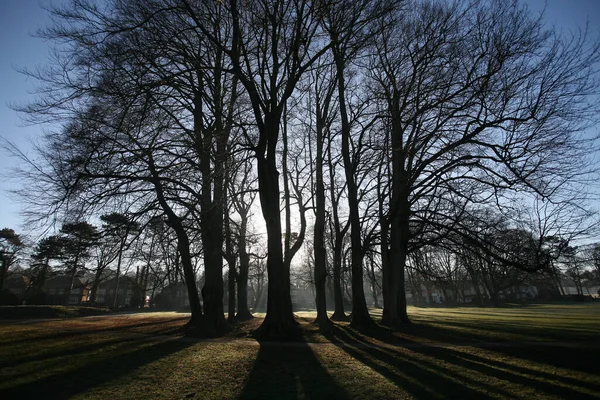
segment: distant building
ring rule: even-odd
[[[63,275],[58,275],[47,280],[44,287],[46,295],[45,296],[45,303],[51,305],[79,305],[88,301],[90,292],[89,285],[83,281],[80,277],[74,277]]]
[[[163,309],[177,309],[189,307],[189,298],[186,284],[183,282],[176,282],[167,286],[157,295],[152,300],[152,306]]]
[[[30,285],[30,279],[21,273],[15,273],[10,275],[5,279],[1,302],[4,305],[18,305],[26,302]]]
[[[593,298],[600,298],[600,286],[594,285],[589,286],[584,283],[582,283],[579,290],[575,281],[569,278],[566,278],[561,280],[560,284],[561,288],[560,289],[563,295],[568,296],[576,296],[578,295],[589,296]]]
[[[121,276],[118,280],[118,288],[117,285],[117,278],[114,277],[103,282],[98,286],[96,297],[96,303],[100,305],[121,307],[123,306],[128,307],[135,303],[135,297],[137,285],[134,278],[127,276]],[[115,292],[118,292],[116,297],[117,299],[115,305]]]
[[[293,312],[294,311],[312,310],[316,308],[315,301],[315,295],[311,286],[308,287],[292,285],[290,289],[290,292],[292,303]]]
[[[407,285],[407,300],[409,304],[452,304],[488,302],[492,297],[486,288],[482,285],[476,288],[472,282],[468,281],[462,281],[457,283],[457,288],[456,292],[441,287],[433,282],[422,284],[417,287],[418,293],[413,293],[414,287]],[[538,290],[536,286],[523,284],[509,287],[498,292],[498,300],[507,301],[523,301],[536,299],[538,296]]]

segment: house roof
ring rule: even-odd
[[[77,276],[73,278],[71,276],[63,275],[58,275],[47,280],[45,284],[46,288],[56,288],[54,289],[63,288],[70,288],[72,282],[74,288],[80,288],[88,286]]]
[[[135,279],[136,278],[125,275],[120,277],[119,278],[119,287],[123,288],[126,287],[134,287],[136,284]],[[112,288],[116,286],[116,281],[117,281],[116,277],[112,277],[112,278],[106,280],[100,283],[99,288]]]

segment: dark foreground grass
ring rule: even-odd
[[[30,319],[39,318],[73,318],[94,315],[108,314],[111,310],[106,307],[93,307],[69,306],[29,305],[21,305],[19,306],[0,306],[0,319],[22,319],[26,318]]]
[[[322,336],[311,322],[313,314],[297,313],[305,339],[294,343],[257,342],[249,335],[262,321],[258,318],[235,327],[227,337],[216,340],[200,340],[182,336],[182,329],[187,319],[187,314],[161,313],[90,317],[56,321],[0,322],[0,399],[70,398],[91,399],[265,399],[364,399],[441,398],[464,399],[600,398],[600,304],[563,306],[536,306],[496,309],[424,309],[410,308],[410,313],[415,323],[397,332],[379,328],[369,332],[357,332],[344,323],[335,325],[332,335]],[[376,319],[379,310],[372,310]]]

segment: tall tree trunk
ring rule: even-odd
[[[333,218],[331,230],[333,253],[333,271],[334,305],[334,312],[330,319],[340,321],[349,320],[345,313],[343,292],[342,287],[342,265],[343,241],[349,227],[347,222],[343,229],[340,225],[340,220],[338,211],[339,199],[336,195],[334,185],[330,184],[330,191],[332,206],[332,214]],[[328,151],[329,172],[330,182],[335,182],[334,171],[334,166],[332,162],[332,152]]]
[[[65,306],[69,305],[70,297],[74,284],[76,274],[77,270],[77,264],[79,260],[79,253],[75,256],[73,269],[71,275],[71,279],[70,284],[67,291],[65,301],[64,299],[64,304]]]
[[[204,126],[204,109],[202,101],[204,72],[200,69],[197,73],[199,88],[194,97],[194,134],[202,181],[200,200],[201,205],[200,216],[201,239],[203,247],[205,274],[205,280],[202,292],[206,334],[211,337],[222,333],[226,322],[224,315],[223,296],[223,279],[222,275],[223,265],[223,223],[225,203],[224,176],[228,136],[223,123],[223,109],[221,87],[221,52],[217,50],[212,88],[213,99],[215,110],[215,119],[212,126]],[[212,150],[216,140],[216,155]]]
[[[387,326],[393,327],[397,327],[402,324],[410,323],[407,313],[407,309],[405,287],[405,268],[407,257],[409,224],[408,221],[408,200],[404,199],[404,204],[399,207],[398,211],[391,217],[390,236],[390,265],[388,265],[389,272],[386,277],[388,284],[386,287],[388,291],[384,297],[384,308],[382,318],[382,323]]]
[[[264,135],[268,139],[265,145],[266,153],[261,154],[260,149],[257,155],[257,167],[260,199],[262,213],[265,220],[267,233],[267,272],[268,276],[267,291],[267,309],[266,316],[259,330],[259,335],[266,338],[286,337],[293,333],[297,325],[293,314],[290,287],[290,272],[284,260],[281,242],[282,234],[280,204],[279,173],[276,166],[277,141],[281,111],[265,114]]]
[[[224,217],[225,245],[225,250],[224,257],[228,265],[228,314],[227,321],[230,323],[237,321],[235,314],[236,308],[235,304],[236,300],[236,296],[235,291],[237,278],[236,265],[236,255],[233,248],[231,225],[229,219],[229,207],[226,207],[227,213]]]
[[[228,313],[227,322],[231,323],[236,321],[236,287],[237,275],[235,269],[235,263],[228,263],[229,267],[228,274]]]
[[[146,304],[148,288],[148,281],[154,249],[154,234],[152,237],[149,256],[145,267],[145,271],[144,275],[142,279],[141,295],[140,304],[143,309]]]
[[[385,287],[387,291],[384,295],[384,307],[382,319],[382,323],[388,326],[396,327],[404,323],[410,323],[407,313],[405,286],[405,271],[410,233],[409,220],[410,216],[409,185],[409,175],[405,168],[406,158],[406,152],[403,141],[403,134],[400,117],[397,113],[399,100],[394,96],[390,101],[389,107],[392,112],[391,148],[392,154],[392,180],[390,214],[390,246],[388,272],[384,278],[388,283]]]
[[[372,291],[373,303],[374,307],[379,308],[380,308],[379,299],[378,301],[377,281],[375,271],[375,263],[371,258],[369,261],[369,278]]]
[[[342,155],[347,187],[347,195],[349,211],[349,216],[351,228],[351,246],[352,250],[351,257],[352,285],[352,319],[351,326],[359,328],[366,328],[374,324],[374,322],[369,314],[366,302],[363,285],[364,281],[363,276],[363,256],[361,234],[361,229],[359,209],[357,187],[355,179],[355,160],[352,159],[350,147],[350,124],[347,112],[345,94],[344,61],[337,46],[333,46],[338,82],[338,93],[340,110],[342,139]]]
[[[122,256],[125,243],[125,240],[122,239],[120,244],[119,246],[119,250],[117,264],[117,268],[115,280],[115,292],[113,302],[113,309],[116,309],[118,306],[118,294],[120,277],[121,269]]]
[[[240,262],[237,286],[238,308],[237,319],[241,321],[252,319],[253,317],[248,308],[248,278],[250,263],[250,258],[247,252],[246,235],[248,219],[247,212],[245,212],[240,214],[241,218],[240,229],[238,240],[239,256],[239,264]]]
[[[50,257],[46,257],[45,261],[41,268],[41,270],[34,282],[34,290],[33,292],[36,304],[40,304],[40,301],[42,301],[42,295],[45,282],[46,282],[48,269],[49,269],[49,265]]]
[[[193,328],[197,328],[201,331],[203,327],[203,314],[197,287],[195,274],[191,256],[189,238],[180,219],[169,205],[165,198],[162,183],[157,171],[152,153],[147,154],[148,163],[159,204],[167,217],[168,224],[175,232],[177,239],[177,254],[176,258],[180,259],[183,269],[184,279],[187,289],[190,306],[191,315],[188,327]]]
[[[191,318],[188,326],[195,328],[199,328],[202,332],[204,320],[199,296],[191,257],[189,239],[180,221],[179,220],[173,223],[177,238],[177,245],[180,256],[181,263],[183,268],[184,278],[188,293],[188,299],[190,304]]]
[[[94,304],[96,303],[97,293],[100,282],[103,269],[99,268],[98,268],[94,276],[94,280],[92,281],[90,297],[89,298],[89,303],[93,305]]]
[[[315,189],[316,205],[314,232],[314,268],[315,298],[317,313],[316,321],[319,325],[320,331],[327,331],[331,330],[331,323],[327,315],[326,296],[326,278],[327,274],[326,267],[325,228],[325,189],[323,176],[324,172],[323,164],[324,154],[324,117],[321,112],[321,108],[320,99],[317,92],[316,107],[317,112],[316,123],[316,162],[314,174],[316,178],[316,185]]]

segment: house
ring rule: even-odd
[[[433,282],[418,285],[416,289],[421,291],[417,293],[413,293],[414,287],[407,284],[407,300],[409,304],[443,304],[447,303],[451,304],[472,303],[488,302],[493,297],[483,285],[475,286],[475,284],[469,281],[460,281],[455,284],[456,286],[454,291]],[[498,291],[497,296],[498,300],[513,302],[523,301],[536,299],[539,295],[537,287],[533,285],[522,284],[512,286]]]
[[[136,302],[135,295],[137,292],[137,284],[134,278],[125,275],[118,278],[114,277],[103,282],[98,287],[96,297],[96,303],[112,307],[123,307],[121,306],[129,307],[137,304]],[[115,300],[115,292],[117,292],[116,299],[116,303]]]
[[[592,298],[600,298],[600,286],[596,285],[589,285],[585,282],[581,282],[578,286],[574,280],[569,278],[561,279],[560,285],[560,289],[563,295],[567,297],[574,296],[580,296],[578,295],[588,296]]]
[[[0,300],[0,304],[5,305],[19,305],[24,303],[27,299],[28,292],[30,285],[30,279],[21,273],[15,273],[10,275],[5,279]]]
[[[47,280],[44,286],[46,297],[45,304],[56,305],[79,305],[88,301],[90,292],[89,285],[77,276],[73,277],[64,275],[58,275]]]
[[[290,290],[293,311],[312,310],[316,309],[315,299],[315,295],[313,292],[312,286],[301,286],[292,284]]]
[[[189,300],[187,288],[185,282],[175,282],[166,286],[152,301],[153,306],[163,309],[180,309],[189,307]]]

